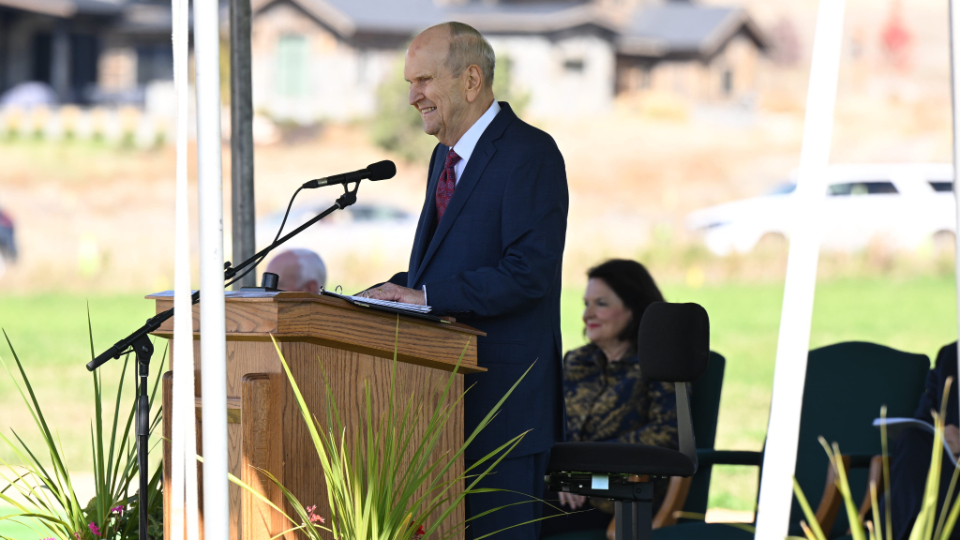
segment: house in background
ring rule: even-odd
[[[389,76],[398,76],[399,57],[411,37],[424,28],[451,19],[471,24],[486,35],[500,58],[510,57],[512,85],[530,97],[528,111],[539,116],[592,114],[609,110],[617,94],[669,91],[698,102],[742,102],[756,91],[756,67],[766,47],[765,38],[743,9],[702,6],[691,2],[658,2],[647,0],[482,0],[253,0],[254,107],[276,118],[302,121],[364,117],[375,112],[377,87]]]
[[[170,2],[162,0],[133,0],[112,2],[104,0],[0,0],[0,94],[22,83],[39,82],[52,88],[58,103],[142,103],[145,88],[153,82],[172,80],[171,23]]]
[[[672,93],[701,102],[743,101],[752,97],[756,90],[758,64],[767,45],[761,32],[742,8],[704,7],[685,2],[673,2],[664,5],[648,7],[635,13],[617,40],[617,93],[653,91]]]
[[[368,117],[376,112],[376,90],[389,77],[400,77],[402,53],[412,36],[430,25],[454,19],[471,24],[486,35],[501,59],[509,58],[511,84],[517,92],[529,96],[527,111],[536,116],[571,116],[609,111],[617,95],[668,91],[695,102],[741,102],[755,91],[757,66],[767,45],[760,31],[742,9],[710,7],[684,1],[646,0],[251,0],[253,12],[252,45],[254,109],[276,119],[307,122]],[[29,80],[52,86],[59,103],[149,105],[151,88],[168,89],[172,80],[171,17],[169,0],[0,0],[0,93]],[[220,0],[226,41],[226,0]]]

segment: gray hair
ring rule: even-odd
[[[316,280],[319,287],[325,287],[327,278],[327,271],[323,262],[319,255],[309,249],[295,248],[290,250],[297,258],[299,265],[300,271],[297,285],[297,289],[302,289],[310,280]]]
[[[451,36],[450,45],[446,62],[447,67],[455,77],[459,77],[469,65],[476,65],[480,68],[484,81],[485,86],[492,87],[496,60],[494,51],[490,44],[478,30],[464,23],[458,22],[448,22],[437,26],[445,26],[449,29]]]

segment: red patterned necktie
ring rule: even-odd
[[[456,177],[455,166],[461,159],[451,147],[447,154],[443,170],[439,178],[436,194],[437,221],[439,222],[442,218],[453,195],[456,185]]]

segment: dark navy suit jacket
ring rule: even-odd
[[[478,364],[489,371],[465,377],[465,387],[474,386],[465,397],[465,429],[467,436],[535,360],[535,366],[505,404],[499,415],[467,449],[466,459],[478,459],[515,435],[533,429],[510,455],[516,457],[545,451],[562,438],[561,351],[560,316],[561,269],[568,209],[568,192],[564,162],[556,144],[548,134],[521,121],[506,103],[501,103],[501,110],[481,136],[463,172],[443,218],[437,224],[435,198],[438,179],[449,148],[439,143],[431,156],[426,198],[417,228],[408,271],[395,275],[389,282],[416,289],[426,285],[428,301],[436,314],[449,315],[488,334],[478,340]]]

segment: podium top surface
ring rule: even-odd
[[[359,307],[339,298],[311,293],[270,291],[252,289],[225,292],[226,332],[228,341],[244,340],[290,342],[305,341],[391,359],[396,351],[399,360],[451,370],[463,354],[460,371],[464,373],[485,371],[476,364],[477,337],[486,334],[463,323],[444,321],[436,322]],[[173,307],[173,291],[162,291],[145,297],[155,301],[157,313]],[[166,320],[154,335],[172,339],[173,318]],[[193,306],[193,329],[197,339],[200,331],[199,318],[201,303]]]

